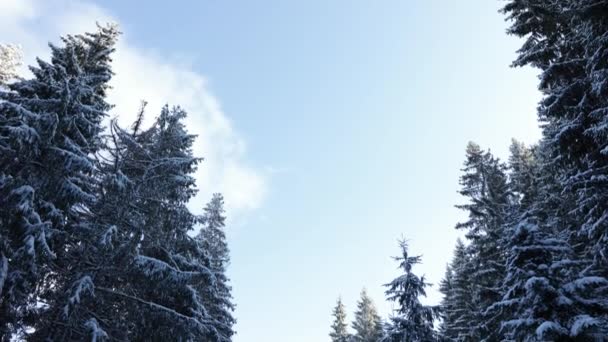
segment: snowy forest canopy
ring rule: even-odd
[[[352,325],[354,334],[349,331],[344,304],[339,299],[333,313],[334,320],[329,335],[334,342],[487,341],[607,341],[608,335],[608,0],[570,0],[548,1],[509,0],[502,10],[511,24],[507,32],[525,39],[513,66],[529,65],[540,70],[539,88],[543,95],[537,113],[542,130],[542,138],[536,145],[528,146],[513,140],[508,161],[504,162],[471,141],[466,148],[464,165],[460,179],[460,193],[467,201],[456,206],[468,214],[468,219],[455,227],[465,233],[466,241],[458,241],[452,259],[439,286],[443,299],[439,306],[423,306],[419,300],[428,284],[410,271],[413,265],[420,262],[420,258],[408,256],[407,245],[402,244],[402,256],[397,258],[404,273],[385,286],[387,299],[396,303],[396,308],[387,322],[383,322],[365,293],[359,302]]]

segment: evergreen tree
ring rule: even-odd
[[[561,219],[561,223],[569,224],[558,229],[570,231],[569,243],[585,258],[592,261],[592,265],[584,271],[590,275],[608,276],[608,178],[606,174],[608,167],[608,113],[606,109],[608,105],[608,66],[605,62],[608,51],[608,23],[607,19],[608,5],[605,1],[591,1],[571,0],[543,2],[512,0],[503,9],[512,23],[509,33],[526,38],[514,66],[530,65],[541,70],[539,88],[544,96],[538,108],[538,116],[543,125],[543,148],[547,162],[556,174],[563,197],[571,197],[573,201],[564,201],[563,205],[575,207],[562,210],[571,220]]]
[[[50,64],[38,59],[38,67],[31,68],[35,78],[6,83],[14,76],[14,50],[0,46],[0,199],[0,341],[16,339],[76,341],[87,340],[194,340],[223,342],[232,340],[234,322],[231,289],[225,272],[229,262],[229,253],[224,232],[223,198],[216,194],[201,217],[192,214],[187,207],[188,202],[197,192],[192,175],[201,159],[192,156],[193,135],[188,134],[183,123],[186,113],[181,109],[164,107],[151,129],[142,129],[144,106],[130,132],[111,122],[109,135],[104,136],[101,123],[111,106],[104,100],[111,76],[110,57],[119,34],[116,26],[108,25],[93,33],[65,37],[61,47],[51,45],[52,55]],[[204,225],[198,238],[191,235],[198,224]]]
[[[440,306],[442,319],[439,332],[442,339],[449,341],[476,341],[472,334],[474,330],[473,324],[476,313],[476,309],[473,299],[475,280],[473,276],[475,271],[473,268],[467,248],[462,241],[458,238],[452,261],[447,269],[446,275],[440,287],[440,291],[444,296]]]
[[[226,341],[230,338],[222,335],[218,329],[224,324],[215,320],[203,303],[203,295],[212,296],[217,295],[212,290],[204,294],[196,290],[202,287],[212,288],[216,281],[215,276],[211,270],[209,258],[199,244],[190,235],[199,219],[188,210],[187,203],[196,193],[193,174],[200,159],[193,157],[191,149],[195,136],[188,134],[183,123],[186,113],[180,108],[169,109],[166,105],[162,110],[154,126],[142,134],[142,145],[146,147],[148,156],[141,170],[132,170],[141,175],[143,182],[138,195],[146,215],[140,243],[135,252],[133,276],[135,280],[137,297],[143,300],[149,308],[160,307],[167,309],[146,311],[140,318],[137,328],[133,333],[135,337],[154,336],[160,339],[199,339],[213,341]]]
[[[224,230],[225,228],[224,204],[223,195],[216,193],[204,209],[204,214],[202,218],[203,226],[198,237],[203,249],[208,253],[210,260],[210,270],[213,272],[216,279],[214,291],[215,295],[207,297],[216,301],[208,305],[213,309],[209,312],[215,319],[222,323],[221,326],[226,328],[223,334],[228,337],[233,334],[232,327],[235,321],[231,313],[235,309],[232,301],[231,288],[229,284],[229,280],[226,274],[226,269],[230,262],[229,251]]]
[[[208,304],[220,302],[215,288],[216,280],[208,253],[197,239],[189,236],[200,219],[187,210],[187,202],[197,193],[192,176],[200,159],[192,156],[191,147],[195,137],[187,133],[183,123],[186,113],[179,108],[170,109],[165,106],[152,128],[132,136],[122,133],[123,140],[127,147],[127,158],[122,167],[123,173],[136,184],[136,199],[133,204],[143,212],[142,221],[136,221],[136,238],[130,245],[129,271],[127,286],[120,291],[114,291],[112,287],[104,287],[102,291],[108,296],[118,297],[131,318],[128,323],[136,322],[129,333],[128,339],[145,339],[148,335],[160,339],[201,339],[207,341],[229,341],[233,331],[211,314],[217,312]]]
[[[342,302],[341,298],[338,298],[337,304],[333,311],[334,322],[332,323],[331,328],[329,335],[332,342],[350,342],[351,337],[347,330],[348,329],[348,325],[346,321],[346,313],[345,308]]]
[[[608,286],[608,281],[600,277],[580,277],[581,263],[576,261],[572,250],[567,242],[531,222],[522,222],[515,231],[509,245],[510,249],[507,272],[505,279],[505,294],[503,300],[495,304],[502,314],[502,331],[507,339],[521,341],[568,341],[572,340],[589,341],[601,341],[608,333],[605,327],[605,318],[589,315],[595,304],[585,299],[589,290],[599,286]]]
[[[440,282],[439,287],[439,291],[444,295],[439,307],[440,311],[440,320],[438,332],[440,337],[444,340],[448,341],[452,339],[448,336],[456,335],[451,326],[454,320],[453,313],[455,306],[450,297],[454,287],[453,281],[454,273],[450,264],[447,264],[444,276]]]
[[[74,231],[85,229],[90,214],[89,210],[96,200],[95,155],[101,147],[101,123],[111,106],[105,102],[105,94],[112,74],[109,63],[118,34],[116,27],[106,26],[91,34],[64,37],[62,47],[51,45],[52,55],[50,64],[38,59],[38,67],[31,67],[34,78],[10,83],[7,91],[0,91],[0,216],[0,318],[0,333],[7,338],[22,329],[23,319],[34,314],[45,300],[46,292],[53,292],[61,281],[61,271],[72,263],[64,256],[79,243],[72,238]]]
[[[541,70],[539,89],[544,95],[538,107],[538,117],[542,124],[543,137],[538,147],[542,161],[540,170],[541,192],[530,215],[522,220],[522,228],[530,221],[536,227],[528,238],[545,240],[543,233],[574,250],[568,259],[584,266],[578,273],[572,270],[561,278],[545,276],[557,291],[584,283],[584,290],[573,303],[577,310],[563,310],[567,314],[585,318],[580,320],[572,318],[573,322],[593,322],[593,330],[608,331],[608,292],[604,282],[608,274],[608,180],[605,173],[608,169],[608,117],[607,106],[608,66],[605,62],[608,51],[606,40],[608,33],[608,4],[604,1],[589,1],[571,0],[547,2],[512,0],[503,9],[512,23],[509,33],[526,38],[514,66],[530,65]],[[570,336],[579,336],[569,324],[552,318],[562,328],[569,329]],[[563,308],[549,307],[547,315],[555,318]],[[526,301],[529,310],[537,310],[536,303]],[[544,261],[536,267],[544,268],[548,261]],[[547,253],[537,253],[548,259]]]
[[[114,124],[112,131],[114,146],[110,151],[110,159],[101,166],[104,173],[101,196],[95,207],[92,223],[82,248],[73,251],[75,261],[66,276],[61,296],[56,296],[44,318],[35,328],[35,339],[81,340],[86,336],[97,336],[120,340],[145,340],[151,337],[160,340],[185,340],[230,341],[231,329],[212,314],[216,312],[210,303],[219,302],[214,273],[211,269],[210,258],[201,243],[190,235],[200,219],[188,210],[187,202],[196,192],[192,175],[200,159],[191,156],[191,146],[195,136],[188,135],[182,122],[186,114],[179,108],[164,107],[152,128],[140,131],[137,123],[132,132],[124,131]],[[59,326],[48,322],[63,322]]]
[[[391,282],[385,285],[388,289],[386,290],[387,300],[396,302],[398,306],[391,318],[391,322],[387,326],[387,331],[385,341],[396,342],[423,342],[436,340],[436,334],[434,330],[434,320],[437,315],[438,308],[424,305],[420,302],[420,296],[426,296],[426,289],[429,285],[423,277],[419,277],[412,272],[413,266],[420,263],[421,256],[410,256],[408,253],[408,246],[406,241],[400,241],[401,255],[394,259],[400,263],[399,267],[404,273]]]
[[[466,237],[470,240],[469,249],[471,267],[476,272],[472,275],[475,280],[472,296],[472,304],[474,308],[474,315],[470,323],[472,328],[471,337],[476,340],[494,340],[499,329],[499,323],[496,318],[496,313],[488,311],[491,305],[502,298],[501,291],[502,281],[505,269],[506,255],[504,248],[504,242],[508,233],[507,225],[510,221],[512,205],[507,182],[506,167],[490,153],[482,150],[477,144],[470,142],[467,147],[463,173],[460,179],[461,188],[460,194],[469,199],[469,203],[457,207],[468,212],[470,218],[465,222],[457,224],[456,229],[467,229]]]
[[[571,230],[564,228],[575,226],[575,216],[567,214],[576,206],[572,193],[564,192],[559,176],[559,166],[551,161],[551,154],[546,152],[549,147],[545,139],[533,153],[534,162],[529,166],[519,169],[511,165],[511,178],[512,188],[517,188],[519,173],[528,168],[534,175],[534,179],[527,187],[527,202],[521,196],[514,225],[517,227],[508,242],[508,260],[503,290],[504,298],[494,306],[501,316],[502,324],[501,330],[505,338],[528,341],[545,340],[601,340],[600,336],[606,333],[605,318],[600,313],[603,304],[596,302],[597,297],[608,282],[602,277],[585,275],[585,269],[590,263],[575,249],[570,242],[579,240]],[[512,161],[516,154],[512,146]]]
[[[383,329],[381,319],[371,298],[367,294],[366,290],[364,288],[361,293],[361,298],[357,305],[357,310],[355,313],[355,319],[352,324],[355,333],[353,336],[353,341],[358,342],[377,342],[381,340],[383,336]]]

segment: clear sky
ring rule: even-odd
[[[503,1],[399,0],[188,1],[58,0],[0,0],[0,42],[21,43],[28,62],[36,55],[47,56],[46,40],[57,41],[57,34],[74,32],[110,18],[119,22],[125,34],[116,58],[115,116],[132,118],[140,99],[148,99],[157,109],[164,101],[182,105],[190,112],[193,131],[202,135],[196,151],[206,157],[200,176],[201,197],[192,205],[197,211],[211,191],[225,191],[231,217],[229,234],[232,257],[230,272],[237,308],[236,342],[297,342],[328,341],[331,309],[341,295],[351,316],[362,287],[366,287],[385,318],[392,307],[384,301],[382,285],[398,274],[391,257],[398,252],[397,239],[402,236],[410,240],[412,252],[423,254],[423,264],[416,270],[438,284],[459,234],[453,227],[463,216],[452,206],[463,201],[456,192],[466,144],[471,139],[504,158],[512,137],[533,143],[539,136],[534,112],[539,96],[535,71],[508,67],[521,41],[504,33],[507,25],[498,10]],[[441,297],[432,289],[428,301],[436,304]]]

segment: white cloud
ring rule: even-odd
[[[35,11],[33,6],[31,2],[27,0],[2,0],[0,3],[0,15],[4,18],[16,17],[23,18],[30,18],[35,15]]]
[[[179,105],[189,112],[187,125],[190,132],[199,135],[194,147],[194,153],[205,158],[196,175],[200,193],[191,205],[194,210],[200,210],[212,192],[220,192],[224,194],[229,215],[236,216],[260,206],[265,196],[267,185],[265,172],[244,163],[246,148],[245,143],[232,126],[217,100],[209,90],[205,77],[185,65],[167,61],[167,57],[135,46],[129,41],[127,31],[119,41],[114,59],[113,68],[116,74],[112,82],[113,89],[109,95],[109,101],[117,106],[113,111],[122,125],[130,125],[136,114],[141,100],[148,100],[147,115],[148,122],[155,117],[163,104]],[[26,64],[31,64],[36,56],[48,59],[47,41],[57,42],[60,35],[94,30],[96,22],[116,21],[103,9],[87,1],[43,0],[0,0],[0,43],[16,43],[22,45],[26,59]]]

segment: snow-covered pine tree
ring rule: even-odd
[[[451,341],[476,341],[472,335],[474,319],[477,313],[473,298],[475,280],[473,277],[475,271],[471,262],[466,245],[458,238],[453,258],[447,269],[446,275],[440,287],[440,291],[444,296],[440,306],[441,316],[441,320],[439,332],[442,340]]]
[[[501,339],[526,341],[597,340],[604,330],[605,318],[594,314],[601,302],[594,303],[598,288],[605,287],[606,281],[601,277],[586,277],[583,271],[588,262],[580,258],[571,246],[568,237],[573,235],[566,227],[572,227],[575,223],[568,214],[576,202],[571,193],[564,192],[559,179],[559,170],[547,150],[547,143],[544,139],[539,146],[532,149],[515,143],[511,146],[510,169],[510,187],[515,195],[513,219],[513,226],[517,227],[511,237],[505,241],[508,245],[508,259],[503,289],[504,298],[495,304],[492,311],[498,313],[501,321]]]
[[[0,44],[0,86],[7,84],[11,80],[17,78],[17,68],[21,65],[22,55],[21,49],[18,46],[9,44]]]
[[[332,342],[351,342],[351,336],[348,331],[348,324],[346,320],[346,314],[345,307],[341,299],[342,298],[338,298],[336,306],[333,311],[332,315],[334,319],[331,328],[329,335]]]
[[[38,66],[29,68],[35,77],[7,84],[8,90],[0,92],[0,317],[0,332],[6,337],[20,330],[25,316],[33,314],[40,305],[34,305],[45,299],[47,291],[53,291],[61,281],[61,271],[71,263],[64,256],[77,242],[71,239],[73,230],[83,229],[89,216],[89,209],[95,200],[95,162],[93,156],[101,146],[101,123],[111,106],[105,102],[105,95],[111,75],[110,57],[119,33],[111,24],[91,34],[64,37],[62,47],[51,45],[52,55],[50,63],[38,59]]]
[[[497,302],[494,306],[501,315],[502,323],[501,332],[504,339],[521,341],[602,341],[608,332],[605,327],[605,317],[589,315],[596,304],[584,298],[598,286],[608,286],[608,281],[600,277],[580,277],[583,264],[575,260],[574,252],[566,240],[559,237],[530,220],[522,222],[515,231],[509,243],[510,249],[504,286],[505,295],[501,301]]]
[[[212,310],[205,304],[218,301],[215,289],[216,279],[211,267],[210,258],[199,241],[190,235],[199,219],[187,209],[187,202],[197,193],[192,175],[200,159],[192,156],[191,147],[195,137],[187,133],[183,123],[186,113],[181,109],[164,107],[152,128],[135,135],[131,141],[128,135],[123,135],[124,141],[132,147],[126,149],[134,155],[121,167],[126,177],[136,184],[136,199],[133,205],[143,211],[143,222],[138,224],[136,237],[140,240],[130,252],[129,276],[128,287],[117,291],[110,287],[102,288],[106,295],[118,297],[131,317],[129,321],[133,326],[129,333],[128,339],[143,339],[150,335],[160,339],[196,339],[208,341],[230,341],[231,328],[211,316]],[[221,333],[229,330],[228,336]]]
[[[214,273],[216,280],[214,289],[215,293],[211,296],[205,296],[204,300],[207,299],[211,301],[208,305],[209,309],[209,314],[216,320],[222,323],[218,328],[223,327],[222,334],[228,337],[233,335],[232,327],[236,321],[232,315],[234,309],[234,305],[232,301],[231,288],[226,272],[230,261],[229,251],[224,230],[225,229],[224,200],[221,194],[217,193],[212,196],[211,201],[206,205],[202,219],[203,224],[198,236],[198,240],[202,244],[202,248],[207,252],[210,259],[210,269]]]
[[[553,238],[564,236],[575,254],[576,261],[587,263],[580,276],[606,280],[608,276],[608,99],[608,65],[605,60],[608,55],[608,23],[607,19],[608,5],[605,1],[590,1],[570,0],[547,2],[512,0],[502,9],[512,23],[509,33],[526,38],[514,66],[530,65],[541,70],[539,89],[544,95],[538,107],[538,116],[542,124],[543,137],[540,144],[543,159],[542,174],[548,182],[543,181],[543,192],[534,214],[542,227],[549,227]],[[598,283],[587,283],[583,299],[590,305],[585,306],[584,313],[590,317],[602,318],[596,321],[608,321],[608,288]]]
[[[421,262],[421,256],[410,256],[408,252],[408,246],[406,241],[400,241],[401,255],[394,259],[399,262],[399,267],[403,273],[385,286],[387,287],[386,294],[388,300],[396,303],[397,307],[391,317],[386,329],[386,337],[382,340],[390,342],[429,342],[436,341],[437,337],[434,328],[434,320],[438,315],[439,311],[438,307],[423,305],[420,301],[420,296],[426,296],[426,288],[431,285],[425,281],[424,276],[420,277],[411,272],[413,267]]]
[[[451,294],[453,290],[453,278],[454,274],[450,264],[447,264],[444,276],[440,282],[439,287],[439,292],[442,293],[443,297],[439,307],[440,313],[440,318],[438,330],[438,335],[444,340],[449,341],[451,340],[450,336],[456,335],[452,328],[452,322],[454,321],[453,314],[455,307],[451,299]]]
[[[216,277],[211,269],[210,258],[197,240],[190,236],[200,218],[192,214],[186,204],[196,194],[195,182],[192,176],[200,159],[193,157],[191,149],[195,136],[188,134],[183,122],[187,112],[179,108],[164,107],[154,126],[145,136],[149,135],[149,142],[144,144],[149,152],[149,162],[143,170],[142,178],[143,182],[139,195],[146,214],[146,223],[134,261],[135,265],[135,274],[139,280],[135,294],[150,309],[163,307],[163,310],[148,310],[140,319],[134,334],[139,337],[150,336],[165,340],[184,339],[182,340],[197,339],[208,341],[230,341],[231,328],[211,315],[212,310],[205,306],[208,299],[213,296],[223,297],[215,291]],[[222,331],[229,331],[230,335],[223,335]],[[208,288],[207,292],[202,293],[201,288]]]
[[[473,290],[473,305],[477,311],[471,323],[471,337],[478,340],[493,340],[499,329],[499,324],[494,313],[486,311],[491,305],[502,297],[500,293],[505,266],[506,253],[503,242],[508,234],[507,225],[510,219],[512,205],[505,172],[506,168],[501,162],[490,153],[482,150],[477,144],[470,142],[467,147],[463,173],[460,179],[461,188],[460,194],[468,199],[469,203],[456,206],[469,213],[469,219],[465,222],[457,224],[455,228],[467,230],[466,236],[470,241],[468,246],[472,266],[475,270],[473,276],[475,280],[475,286]]]
[[[211,200],[204,208],[204,213],[202,218],[203,222],[203,226],[199,233],[199,238],[202,240],[210,255],[212,264],[213,270],[217,272],[224,273],[230,261],[229,250],[226,240],[225,230],[224,200],[222,194],[214,193]]]
[[[92,214],[88,229],[79,231],[78,237],[81,242],[81,248],[71,249],[69,258],[73,260],[69,268],[63,272],[63,281],[56,285],[58,289],[52,298],[47,299],[48,308],[34,326],[33,340],[60,338],[64,340],[84,340],[97,331],[108,338],[124,340],[131,335],[132,324],[131,318],[139,308],[129,302],[125,303],[115,296],[109,296],[103,292],[95,292],[95,287],[110,288],[125,291],[131,286],[134,260],[143,232],[146,214],[142,207],[138,189],[143,186],[141,176],[149,155],[144,142],[149,142],[149,133],[144,140],[139,131],[129,132],[121,129],[113,119],[110,124],[110,134],[106,140],[105,153],[100,155],[98,199],[91,209]],[[138,118],[143,117],[143,107]],[[95,319],[95,324],[91,324],[91,319]],[[90,325],[96,329],[88,329]],[[103,336],[98,340],[104,340]]]
[[[355,313],[355,318],[352,324],[355,333],[353,336],[353,341],[358,342],[377,342],[381,340],[383,336],[383,325],[380,317],[377,312],[377,310],[372,300],[368,295],[366,290],[362,289],[360,301],[357,304],[357,309]]]
[[[192,175],[200,159],[192,156],[191,147],[195,136],[187,133],[183,124],[186,113],[179,108],[164,107],[152,128],[142,131],[137,123],[131,133],[113,124],[108,160],[102,163],[103,177],[101,195],[95,206],[90,239],[85,240],[82,250],[73,252],[79,256],[67,276],[62,296],[57,297],[47,314],[60,325],[40,325],[36,327],[36,339],[52,338],[67,340],[81,340],[95,334],[118,340],[145,340],[151,337],[160,340],[230,341],[231,329],[210,314],[215,311],[207,304],[218,302],[215,277],[207,251],[197,239],[191,236],[194,226],[202,220],[187,209],[187,202],[196,192]]]
[[[538,2],[526,0],[510,0],[503,10],[512,24],[508,32],[526,39],[514,64],[518,66],[530,65],[541,70],[539,88],[544,96],[538,107],[538,116],[543,125],[543,143],[547,161],[556,174],[563,196],[572,197],[575,202],[563,201],[565,206],[575,206],[561,211],[571,219],[560,221],[572,224],[558,229],[571,231],[570,242],[577,252],[581,252],[594,263],[585,272],[590,275],[608,276],[608,95],[608,66],[606,62],[608,54],[608,22],[607,18],[608,4],[604,1],[589,1],[573,0]]]

